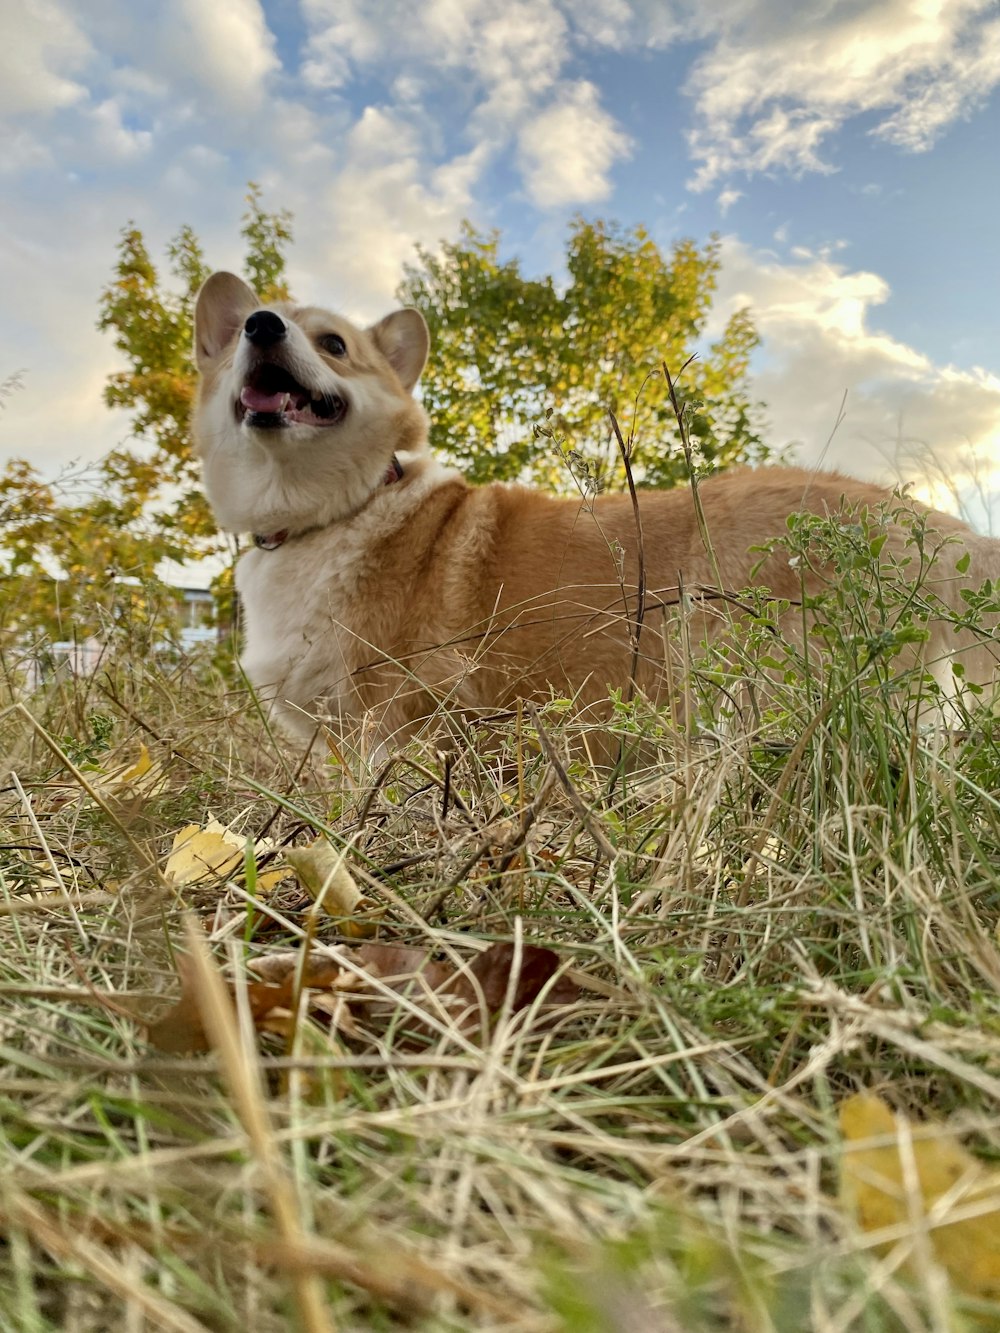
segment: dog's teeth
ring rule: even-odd
[[[291,395],[287,393],[284,394],[280,410],[283,413],[287,411],[289,406]]]

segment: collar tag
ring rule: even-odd
[[[263,550],[274,550],[281,546],[287,539],[289,535],[289,530],[285,529],[274,533],[268,534],[253,534],[253,540],[256,547]]]

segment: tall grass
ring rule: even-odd
[[[974,699],[952,726],[929,725],[920,699],[936,687],[918,671],[898,673],[922,623],[906,593],[855,556],[859,533],[829,531],[847,570],[821,609],[826,652],[777,632],[771,609],[749,602],[735,650],[708,655],[691,643],[675,713],[622,692],[611,725],[637,760],[614,775],[587,759],[593,735],[566,701],[462,726],[463,744],[414,743],[374,770],[352,753],[303,771],[266,728],[238,679],[203,661],[166,665],[116,652],[92,681],[64,679],[14,706],[14,680],[0,722],[0,1230],[0,1328],[22,1331],[354,1329],[695,1330],[908,1330],[1000,1327],[1000,1309],[964,1296],[934,1264],[906,1265],[913,1237],[878,1255],[837,1202],[838,1100],[869,1087],[912,1116],[948,1117],[986,1161],[1000,1156],[1000,744],[988,709]],[[231,881],[178,892],[160,874],[174,831],[211,814],[252,837],[291,843],[322,833],[343,847],[377,912],[379,937],[465,958],[495,940],[531,941],[555,948],[581,989],[579,1004],[547,1020],[537,1008],[499,1014],[482,1042],[444,1024],[416,1050],[401,1019],[363,1043],[300,1016],[289,1037],[255,1031],[221,1004],[215,1054],[177,1057],[151,1050],[137,1017],[156,1017],[176,995],[178,958],[194,949],[202,976],[242,977],[256,958],[339,940],[290,881],[267,896]],[[89,794],[100,774],[135,756],[141,742],[164,769],[158,788]],[[660,632],[647,609],[643,651]]]

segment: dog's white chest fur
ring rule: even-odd
[[[359,576],[370,571],[372,550],[398,528],[431,490],[455,475],[429,460],[421,460],[408,484],[388,487],[375,495],[363,512],[339,524],[302,535],[273,550],[254,549],[243,555],[236,569],[236,586],[245,612],[245,637],[241,663],[250,681],[284,727],[305,739],[314,735],[317,719],[332,721],[360,717],[364,711],[354,684],[356,671],[380,655],[366,633],[372,618],[358,616]]]
[[[304,736],[314,731],[317,707],[332,717],[353,715],[347,646],[355,640],[345,616],[354,586],[358,552],[354,543],[332,528],[271,551],[255,550],[246,553],[237,567],[236,584],[245,612],[245,643],[240,662],[262,699],[271,702],[283,725]]]

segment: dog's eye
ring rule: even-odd
[[[339,357],[346,355],[347,350],[345,341],[338,335],[334,333],[323,335],[318,339],[320,347],[331,355]]]

